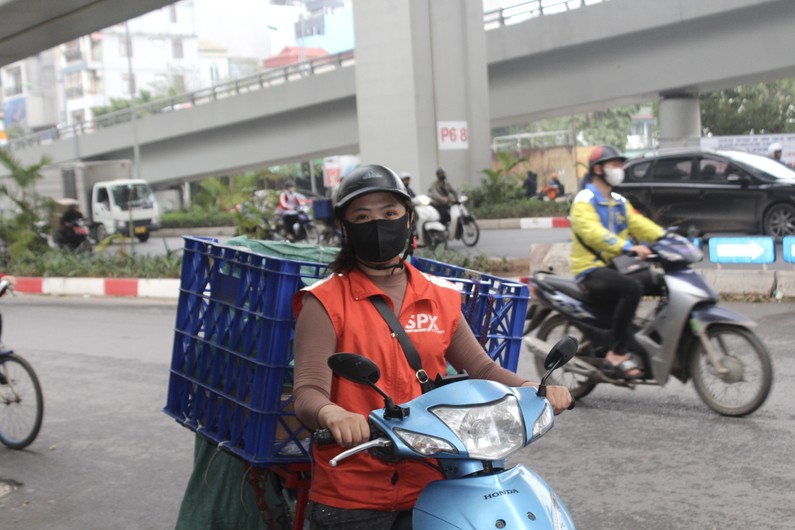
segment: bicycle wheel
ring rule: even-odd
[[[14,354],[10,354],[0,358],[0,442],[12,449],[23,449],[32,443],[38,435],[42,423],[44,407],[42,390],[38,379],[31,365],[24,359]]]

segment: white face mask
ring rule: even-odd
[[[605,180],[611,187],[615,187],[619,185],[623,182],[625,173],[623,168],[609,167],[605,167],[603,168],[605,175]]]

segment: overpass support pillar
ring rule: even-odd
[[[490,124],[488,104],[488,78],[482,0],[354,0],[356,55],[356,88],[360,154],[363,163],[381,163],[399,172],[412,172],[412,185],[417,192],[425,191],[435,179],[435,171],[438,166],[444,167],[453,186],[459,190],[465,184],[478,185],[480,170],[490,167]]]
[[[663,95],[659,104],[660,136],[660,147],[698,147],[700,143],[701,132],[700,107],[698,95],[690,94],[678,94],[676,95]]]

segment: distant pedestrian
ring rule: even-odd
[[[529,170],[527,174],[526,178],[523,183],[523,186],[526,197],[531,198],[535,197],[537,193],[537,186],[538,176],[536,172]]]
[[[767,156],[777,161],[781,162],[782,156],[782,152],[783,148],[781,143],[776,142],[769,145],[767,149]]]

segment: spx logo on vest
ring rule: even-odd
[[[438,315],[432,315],[425,313],[411,315],[405,327],[405,331],[408,333],[429,332],[440,334],[444,333],[444,330],[441,330],[437,324]]]

